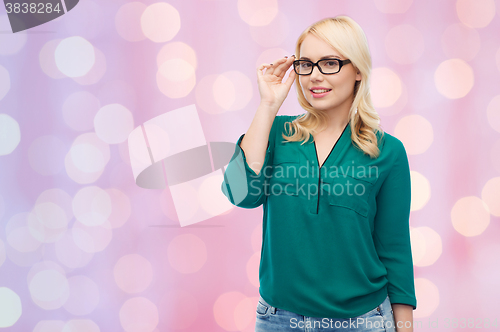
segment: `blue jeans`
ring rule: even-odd
[[[375,308],[359,316],[352,318],[321,318],[304,316],[288,311],[271,306],[260,296],[257,306],[256,313],[256,323],[255,332],[288,331],[299,332],[297,331],[314,332],[326,331],[347,332],[396,332],[393,313],[390,301],[388,295],[382,303]]]

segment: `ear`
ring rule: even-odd
[[[357,70],[356,79],[356,81],[361,81],[362,77],[362,76],[359,70]]]

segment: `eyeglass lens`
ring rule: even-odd
[[[334,59],[325,59],[327,60],[322,60],[317,63],[323,73],[330,74],[339,72],[339,61]],[[313,63],[309,61],[305,60],[298,60],[298,63],[295,64],[295,69],[299,74],[304,75],[312,73],[313,67]]]

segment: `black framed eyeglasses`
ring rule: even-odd
[[[295,60],[293,63],[296,74],[301,75],[309,75],[313,72],[314,66],[317,66],[320,72],[327,75],[334,74],[338,73],[344,65],[352,62],[348,59],[344,60],[336,59],[323,59],[314,63],[308,60]]]

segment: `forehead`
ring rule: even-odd
[[[306,57],[312,60],[317,60],[326,55],[335,55],[341,57],[340,53],[334,48],[322,40],[312,34],[308,34],[302,43],[300,49],[300,57]]]

